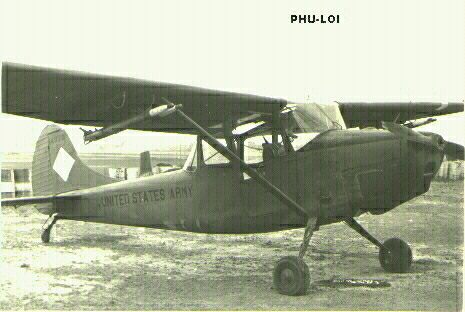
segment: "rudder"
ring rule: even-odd
[[[34,196],[45,195],[53,195],[75,190],[89,188],[118,181],[109,177],[96,172],[84,164],[80,159],[73,145],[66,132],[57,125],[48,125],[42,132],[37,142],[32,164],[32,188]]]

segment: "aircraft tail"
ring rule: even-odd
[[[32,188],[34,196],[45,195],[55,195],[65,192],[93,187],[114,182],[117,180],[99,173],[86,166],[80,159],[73,145],[66,132],[57,125],[48,125],[42,132],[37,142],[32,165]]]

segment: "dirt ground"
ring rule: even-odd
[[[272,284],[272,270],[277,260],[286,255],[297,255],[303,234],[303,229],[268,234],[246,235],[208,235],[59,220],[52,235],[52,244],[42,244],[40,240],[41,227],[46,218],[27,206],[16,210],[5,208],[1,216],[3,238],[1,252],[0,291],[0,310],[191,310],[422,310],[456,311],[462,308],[463,199],[463,182],[434,182],[429,192],[381,216],[364,215],[357,218],[370,232],[381,240],[393,237],[400,237],[407,241],[413,249],[414,261],[411,272],[404,274],[386,274],[379,265],[377,248],[342,223],[324,226],[313,237],[305,260],[310,267],[311,281],[310,291],[303,297],[289,297],[278,294]],[[389,282],[390,288],[351,287],[341,284],[337,285],[322,282],[331,279],[367,279]]]

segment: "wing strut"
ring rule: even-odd
[[[300,215],[305,217],[309,217],[308,213],[298,204],[284,193],[280,189],[276,187],[242,160],[234,153],[222,144],[181,110],[182,105],[174,105],[176,113],[197,129],[208,143],[220,153],[232,162],[240,163],[240,170],[246,173],[253,178],[268,191],[271,193],[283,203]]]

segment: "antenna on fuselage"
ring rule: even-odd
[[[140,153],[140,166],[139,175],[140,177],[149,176],[153,175],[153,173],[151,161],[151,156],[149,151],[145,151],[145,152]]]

